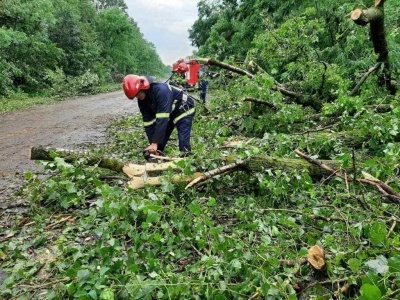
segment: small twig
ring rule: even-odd
[[[349,196],[350,194],[349,184],[348,181],[347,175],[346,171],[344,175],[345,179],[346,188],[347,190]]]
[[[72,216],[68,216],[68,217],[63,218],[56,222],[49,225],[44,228],[47,230],[48,230],[54,227],[67,221],[72,218]]]
[[[332,280],[320,281],[316,281],[312,283],[311,283],[305,287],[298,293],[299,295],[308,289],[313,287],[319,284],[322,285],[328,284],[339,283],[347,282],[350,279],[348,278],[342,278],[344,279]]]
[[[323,91],[326,79],[326,74],[328,67],[328,63],[327,63],[323,61],[319,61],[320,64],[321,62],[324,66],[324,72],[322,78],[320,90],[322,95],[322,91]]]
[[[394,221],[387,235],[386,234],[386,239],[390,239],[389,238],[391,234],[394,230],[397,224],[397,221]]]
[[[248,300],[252,300],[256,299],[260,296],[259,293],[260,292],[256,292],[255,294],[251,296]]]
[[[297,133],[292,134],[294,135],[302,135],[314,132],[324,131],[325,130],[336,126],[339,124],[332,124],[334,125],[330,125],[325,127],[314,129],[307,130],[303,132]]]
[[[20,294],[19,294],[12,298],[10,299],[17,299],[21,296],[25,294],[30,292],[39,290],[45,287],[57,284],[57,283],[64,282],[69,280],[68,278],[65,278],[61,279],[50,282],[40,285],[33,286],[27,285],[17,285],[12,288],[19,286],[17,287],[26,287],[30,288],[30,289]]]
[[[203,255],[191,242],[190,244],[191,246],[201,258]]]
[[[355,150],[353,147],[352,151],[352,155],[353,171],[353,180],[355,181],[357,180],[356,176],[357,166],[356,168],[355,154]]]
[[[186,190],[217,175],[218,175],[234,171],[238,169],[244,165],[241,163],[233,163],[228,165],[227,165],[217,169],[206,172],[202,175],[191,181],[185,188],[185,190]]]
[[[4,242],[14,237],[15,235],[15,233],[11,233],[13,234],[10,234],[5,237],[1,239],[0,238],[0,243]]]

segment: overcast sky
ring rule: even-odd
[[[154,44],[164,64],[170,65],[179,59],[191,55],[194,49],[190,44],[188,37],[188,30],[197,18],[197,0],[124,0],[128,7],[128,13],[137,23],[140,30],[144,35],[145,39]]]

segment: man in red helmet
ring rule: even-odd
[[[146,149],[149,153],[159,152],[163,152],[174,128],[177,128],[179,143],[179,150],[184,155],[191,153],[190,136],[195,111],[194,100],[180,89],[171,86],[166,83],[157,82],[151,77],[132,75],[127,75],[123,81],[123,88],[126,96],[130,99],[137,98],[140,111],[142,115],[146,134],[150,144]]]

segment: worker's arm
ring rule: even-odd
[[[142,116],[145,132],[149,141],[149,143],[151,143],[154,133],[155,126],[156,120],[156,115],[152,112],[150,108],[145,102],[139,101],[138,100],[138,105]]]
[[[173,94],[171,88],[166,84],[161,84],[156,87],[154,99],[156,106],[156,119],[155,124],[154,133],[150,142],[153,144],[162,144],[164,141],[165,134],[168,124],[172,106],[173,98]]]

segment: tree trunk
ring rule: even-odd
[[[86,164],[91,166],[96,165],[100,167],[112,170],[116,172],[122,172],[125,165],[121,162],[113,158],[108,158],[100,157],[86,151],[78,151],[45,147],[40,146],[38,147],[32,147],[30,151],[30,160],[46,160],[50,161],[55,160],[51,153],[55,153],[59,157],[63,158],[67,162],[71,162],[75,160],[80,158],[84,158],[87,160]]]
[[[384,25],[384,0],[376,0],[374,6],[365,10],[359,9],[354,10],[351,14],[351,19],[358,25],[365,26],[370,23],[370,34],[371,38],[374,48],[374,52],[378,55],[377,62],[379,63],[383,63],[384,67],[383,73],[380,79],[382,85],[385,85],[388,91],[392,94],[396,94],[396,87],[392,84],[391,77],[391,69],[389,59],[389,52],[386,37]]]

